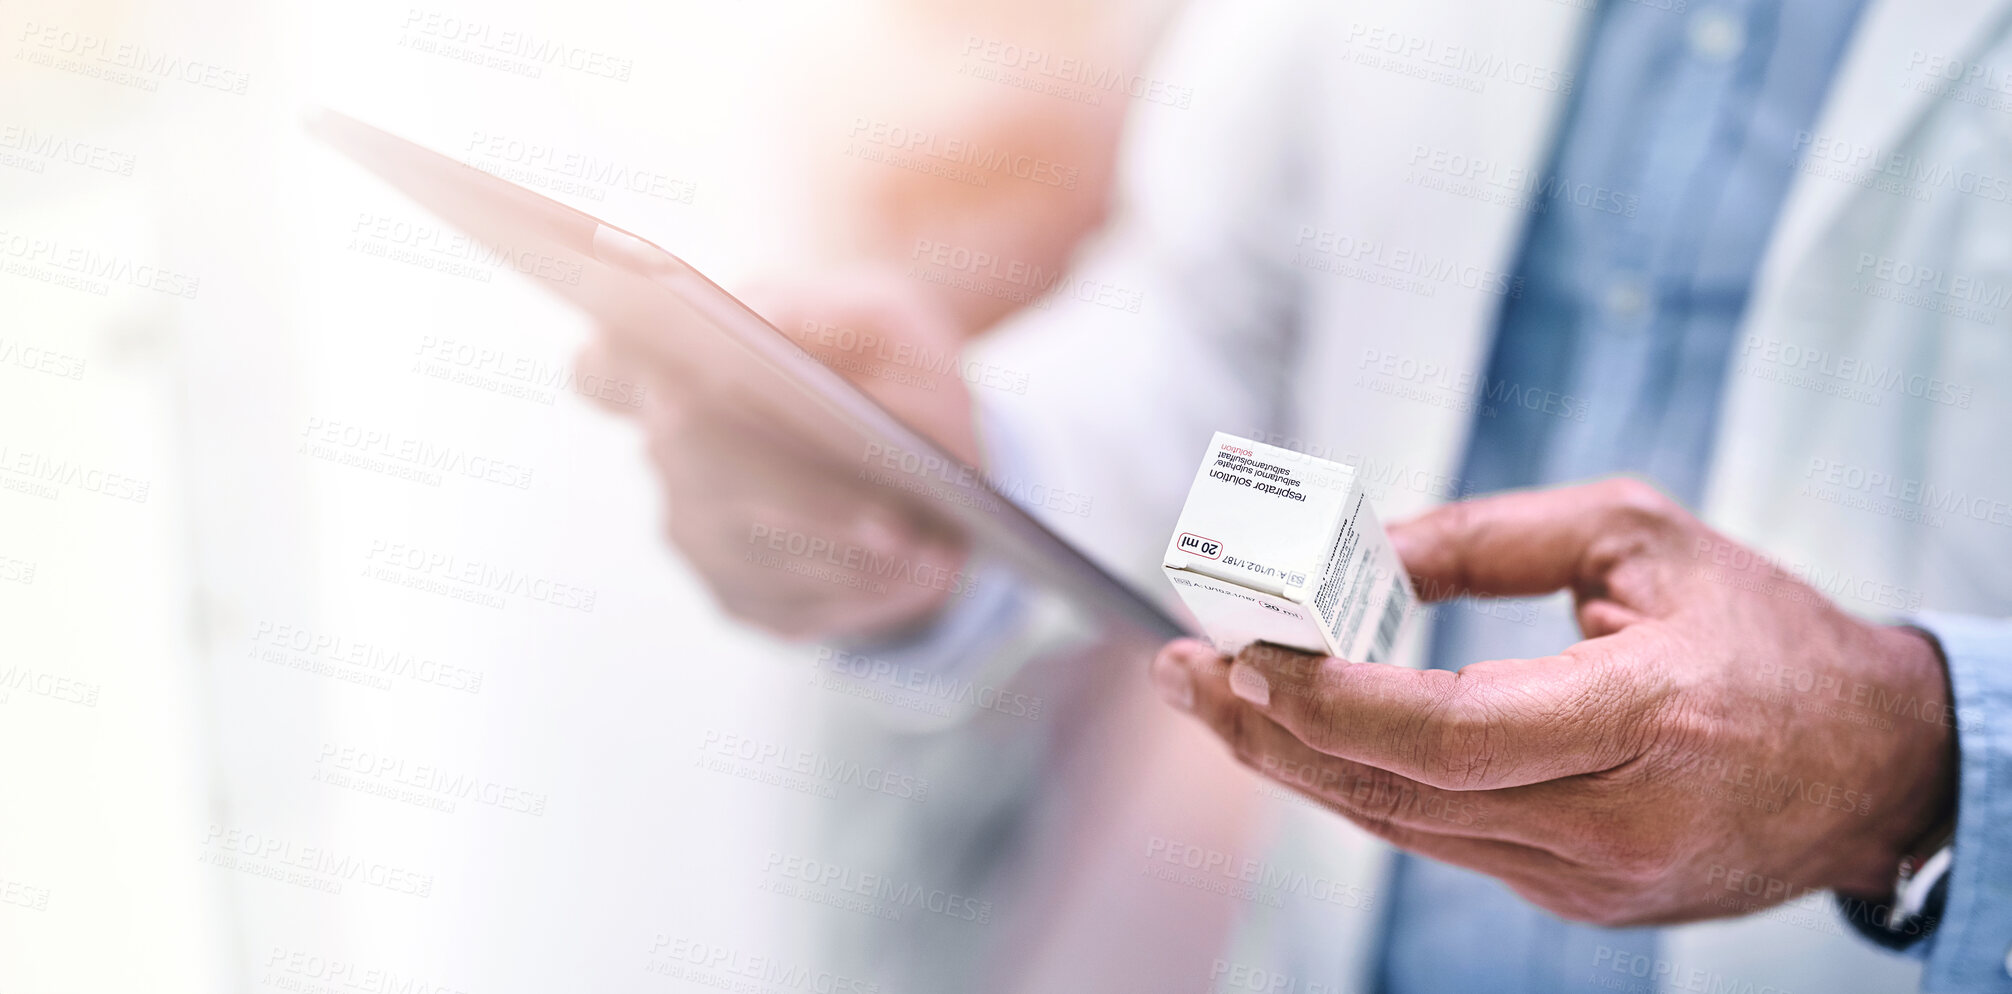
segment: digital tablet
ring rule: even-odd
[[[817,472],[832,485],[870,491],[871,499],[903,514],[960,531],[976,551],[1010,565],[1026,579],[1053,589],[1093,615],[1158,641],[1187,634],[1179,621],[1050,531],[994,488],[984,475],[914,430],[705,276],[665,249],[585,213],[340,113],[320,109],[307,118],[309,131],[461,231],[532,283],[556,294],[607,327],[653,338],[652,354],[673,365],[680,387],[724,399],[765,458],[787,460],[793,472]]]

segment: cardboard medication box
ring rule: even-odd
[[[1353,661],[1386,662],[1401,633],[1411,605],[1410,581],[1372,511],[1355,467],[1218,432],[1204,457],[1162,562],[1167,576],[1220,651],[1233,652],[1252,642],[1262,641]]]

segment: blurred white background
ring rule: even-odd
[[[305,136],[300,119],[315,104],[339,109],[486,168],[509,169],[534,146],[587,163],[551,194],[668,245],[725,281],[797,251],[770,123],[827,14],[818,3],[184,3],[34,2],[5,6],[0,91],[0,606],[0,989],[29,991],[538,990],[637,987],[676,958],[666,938],[800,963],[800,932],[756,888],[762,862],[813,798],[696,767],[707,734],[790,742],[806,657],[724,623],[660,540],[658,501],[633,432],[566,386],[583,321],[507,271],[452,272],[400,260],[397,248],[434,258],[424,212]],[[452,472],[417,480],[353,464],[373,444],[447,450],[505,464],[504,482]],[[489,604],[396,583],[406,556],[536,581]],[[505,57],[501,68],[452,57],[446,36],[471,26],[565,47],[582,68]],[[401,799],[358,788],[396,779],[433,786]]]

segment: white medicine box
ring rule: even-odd
[[[1162,562],[1171,583],[1221,652],[1232,653],[1250,643],[1261,641],[1359,662],[1387,662],[1403,630],[1411,605],[1411,583],[1373,512],[1354,467],[1218,431],[1205,454]]]

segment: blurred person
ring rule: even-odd
[[[827,914],[813,925],[822,966],[901,990],[1039,989],[1059,972],[1073,985],[1166,984],[1203,972],[1231,923],[1217,894],[1174,896],[1135,879],[1057,870],[1103,863],[1142,826],[1180,827],[1184,836],[1218,848],[1240,844],[1255,798],[1235,771],[1205,753],[1210,743],[1133,691],[1133,673],[1088,663],[1117,649],[1082,631],[1081,620],[1015,592],[1017,582],[999,563],[973,563],[957,528],[906,513],[883,490],[789,464],[733,412],[698,398],[645,343],[616,332],[587,346],[581,369],[641,364],[668,390],[640,413],[665,490],[665,531],[732,615],[786,637],[815,642],[816,679],[869,672],[850,694],[806,717],[822,753],[912,777],[917,804],[847,793],[825,799],[809,835],[823,864],[872,869],[969,897],[985,921],[911,912],[897,924],[867,915]],[[1057,2],[928,4],[892,0],[828,11],[809,48],[787,59],[803,95],[794,113],[774,122],[803,172],[795,206],[810,252],[740,291],[788,336],[968,463],[982,461],[969,413],[972,392],[1012,386],[956,361],[966,339],[1040,298],[1108,208],[1121,122],[1141,100],[1186,100],[1187,94],[1146,91],[1142,63],[1174,5],[1171,0],[1130,0],[1089,9]],[[827,577],[749,562],[753,530],[805,536],[958,579],[955,585],[831,583]],[[946,250],[1038,276],[1023,283],[942,278],[916,258]],[[976,581],[960,622],[917,632],[968,578]],[[879,699],[925,688],[892,706]],[[1171,941],[1184,955],[1155,955]]]
[[[1027,393],[888,405],[987,470],[1087,484],[1102,512],[1046,519],[1121,575],[1158,590],[1157,561],[1209,433],[1238,430],[1362,467],[1387,518],[1450,503],[1391,530],[1423,593],[1521,597],[1572,591],[1506,611],[1457,605],[1434,616],[1423,672],[1252,650],[1231,661],[1192,641],[1166,647],[1151,672],[1166,700],[1205,719],[1246,763],[1409,851],[1369,880],[1383,917],[1372,932],[1319,905],[1254,922],[1200,982],[1230,990],[1256,975],[1375,991],[2012,989],[2012,882],[1992,843],[2003,837],[2009,659],[2008,472],[1997,436],[2012,422],[2002,315],[2012,274],[2012,151],[2001,84],[2012,57],[2005,2],[1598,4],[1506,9],[1449,0],[1391,8],[1303,3],[1201,4],[1181,20],[1153,72],[1193,87],[1193,106],[1135,108],[1112,215],[1067,279],[1127,290],[1137,309],[1071,293],[1010,317],[968,353],[1030,374]],[[937,597],[872,607],[833,590],[786,589],[718,554],[693,559],[731,609],[789,633],[957,646],[957,630],[1001,624]],[[965,329],[910,284],[835,277],[853,320],[895,341],[947,343]],[[746,502],[708,502],[678,484],[693,471],[667,439],[707,416],[688,409],[648,416],[681,548],[741,534]],[[881,547],[959,563],[964,550],[856,505],[798,506]],[[1823,890],[1840,895],[1841,915],[1752,915],[1787,899],[1806,912]],[[650,366],[634,344],[600,361]],[[1651,480],[1553,486],[1620,472]],[[1648,928],[1748,914],[1731,925]],[[766,309],[788,330],[786,300]]]

